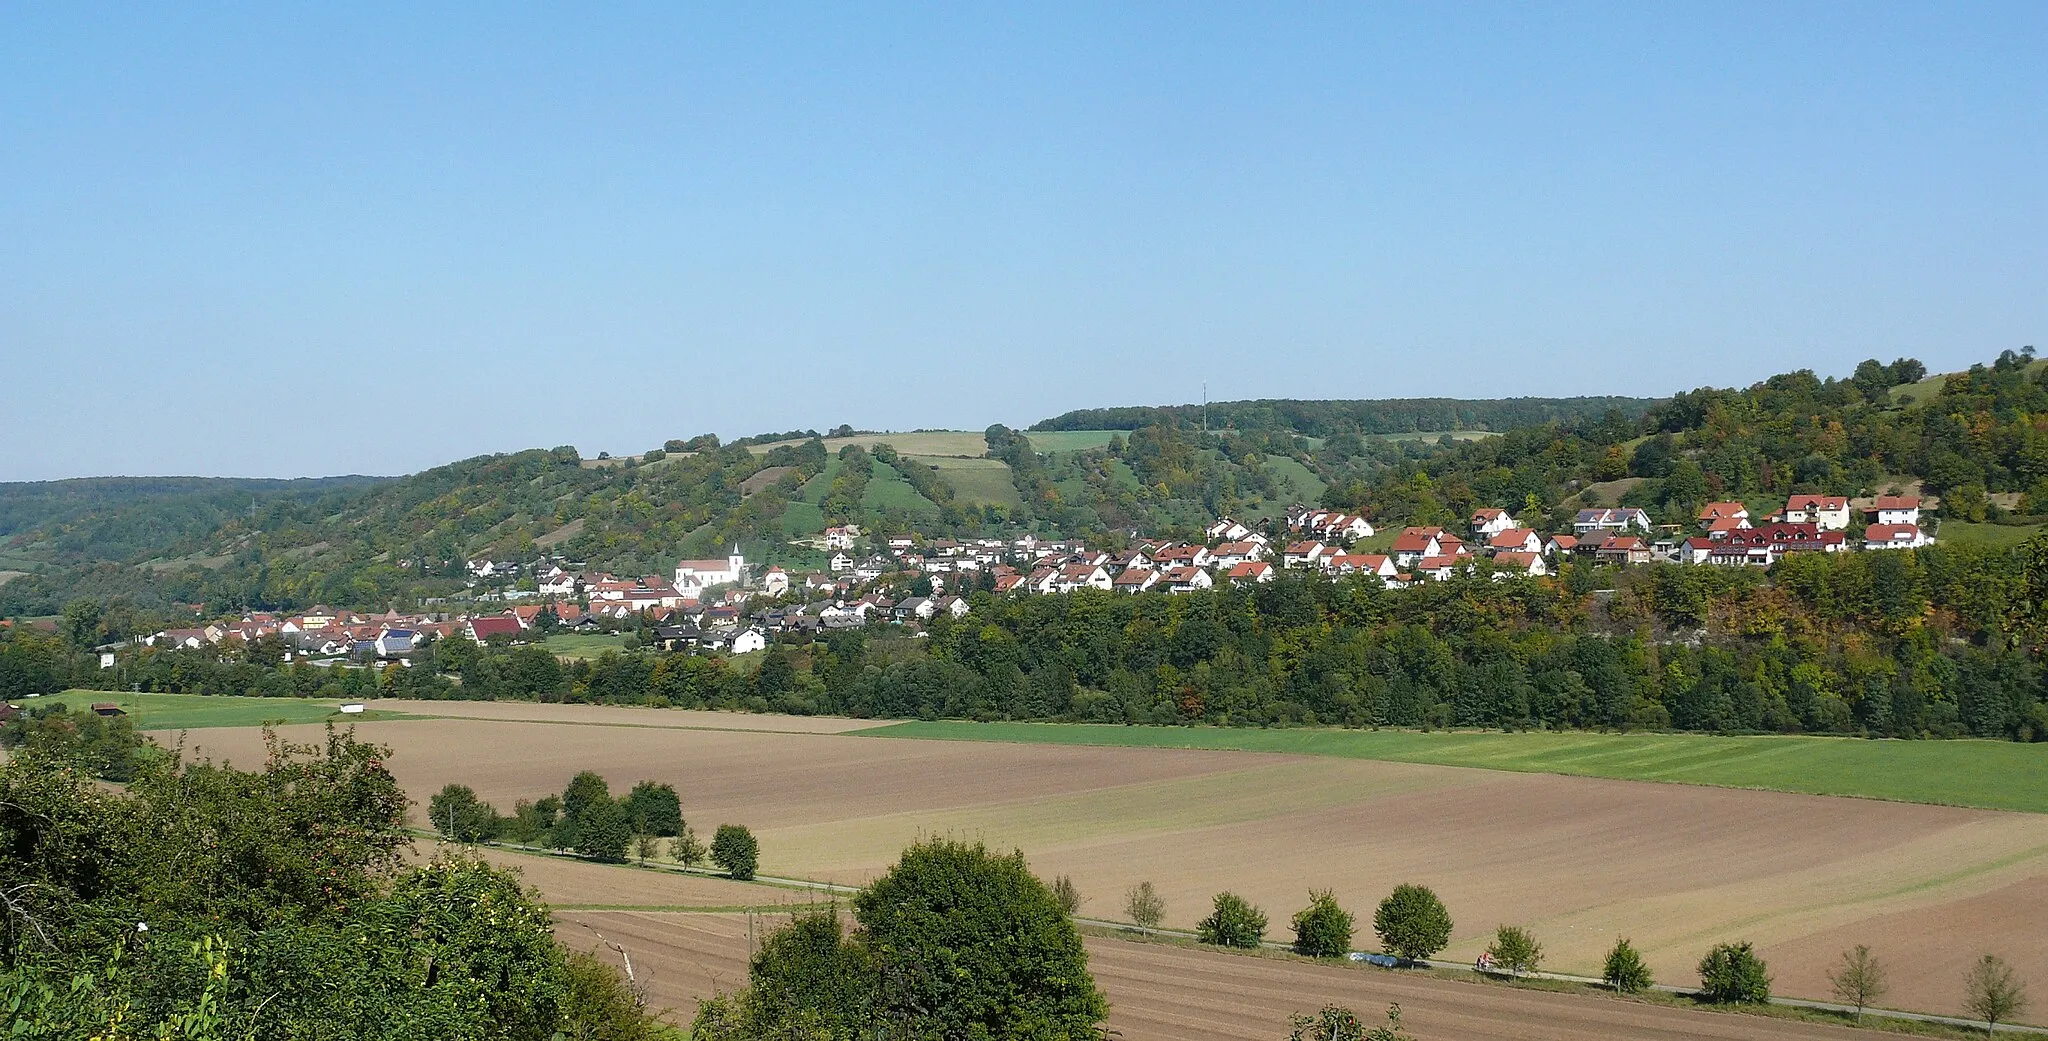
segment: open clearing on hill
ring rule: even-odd
[[[1845,945],[1865,942],[1894,965],[1891,1004],[1924,1011],[1955,1012],[1961,976],[1976,953],[2000,952],[2027,978],[2047,981],[2048,816],[1874,801],[1359,760],[1215,751],[870,739],[856,736],[459,719],[413,719],[363,724],[362,736],[394,747],[394,772],[419,803],[448,782],[466,783],[499,808],[558,791],[576,771],[598,769],[619,792],[642,778],[674,783],[700,836],[726,821],[749,824],[762,842],[762,873],[861,884],[888,867],[902,847],[921,836],[948,835],[1024,849],[1041,876],[1071,874],[1088,901],[1083,914],[1121,918],[1121,893],[1150,879],[1167,899],[1167,926],[1191,928],[1217,891],[1232,888],[1266,909],[1279,935],[1310,887],[1329,887],[1363,919],[1397,882],[1428,882],[1444,897],[1457,923],[1447,958],[1472,958],[1499,922],[1524,923],[1546,944],[1549,968],[1591,975],[1614,936],[1631,935],[1663,981],[1683,983],[1711,943],[1750,938],[1770,962],[1781,994],[1826,997],[1822,974]],[[191,734],[192,750],[250,764],[261,759],[260,733],[214,729]],[[554,713],[594,707],[408,702],[408,708]],[[595,708],[637,720],[683,713]],[[318,733],[311,727],[285,731],[301,741]],[[733,723],[770,719],[711,713]]]
[[[325,721],[345,723],[397,718],[424,702],[385,702],[381,710],[350,716],[338,712],[343,700],[333,699],[268,698],[69,690],[38,701],[23,701],[18,704],[31,705],[59,700],[75,711],[88,710],[92,704],[110,702],[119,705],[138,729],[169,731],[186,729],[259,727],[266,723],[301,724]]]
[[[859,434],[851,437],[822,439],[825,449],[834,454],[847,445],[858,445],[870,449],[877,444],[888,444],[902,455],[957,456],[980,457],[985,455],[988,447],[984,433],[963,431],[923,431],[909,432]],[[750,446],[750,450],[758,455],[778,447],[800,445],[804,441],[790,440]]]
[[[1093,936],[1086,939],[1091,971],[1111,1002],[1110,1028],[1127,1041],[1266,1041],[1283,1036],[1290,1013],[1312,1012],[1331,1002],[1350,1006],[1370,1021],[1393,1002],[1402,1006],[1406,1031],[1425,1041],[1527,1041],[1534,1038],[1630,1041],[1847,1039],[1873,1036],[1837,1027],[1443,980],[1422,975],[1240,955]],[[592,950],[618,965],[617,956],[599,946],[598,936],[627,947],[654,1006],[671,1009],[673,1019],[687,1024],[699,999],[745,984],[749,921],[740,914],[563,911],[556,914],[557,933],[566,945]],[[755,919],[756,932],[773,927],[779,919]]]
[[[824,734],[844,733],[890,725],[888,721],[821,716],[796,716],[703,710],[658,709],[618,706],[523,702],[379,700],[366,704],[367,709],[427,717],[704,730],[724,730]]]

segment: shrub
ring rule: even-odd
[[[1628,939],[1619,937],[1605,958],[1602,979],[1618,993],[1629,994],[1640,993],[1653,985],[1652,974]]]
[[[1212,913],[1197,923],[1198,940],[1204,943],[1244,949],[1255,949],[1261,945],[1268,922],[1266,915],[1243,898],[1227,891],[1215,895]]]
[[[1707,1000],[1719,1003],[1763,1004],[1769,1002],[1771,977],[1767,974],[1765,962],[1756,956],[1751,943],[1718,944],[1704,957],[1699,966],[1703,995]]]
[[[1342,957],[1350,951],[1354,921],[1353,916],[1339,905],[1330,890],[1310,890],[1311,903],[1293,916],[1292,923],[1296,936],[1294,947],[1296,953],[1312,957]]]
[[[1079,890],[1068,875],[1059,875],[1051,886],[1051,890],[1062,911],[1070,917],[1077,913],[1085,898],[1080,895]]]
[[[745,826],[732,824],[721,824],[717,830],[710,848],[710,858],[731,877],[740,880],[751,880],[755,875],[758,864],[758,843]]]
[[[1442,950],[1448,943],[1452,928],[1452,921],[1440,899],[1426,886],[1405,884],[1399,886],[1380,904],[1375,916],[1375,929],[1387,951],[1410,960],[1425,959]]]

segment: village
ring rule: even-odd
[[[479,605],[513,596],[530,601],[499,609],[366,613],[320,607],[300,613],[256,612],[199,627],[163,630],[141,642],[175,650],[274,640],[286,661],[405,663],[422,643],[459,635],[480,644],[523,643],[555,633],[642,630],[648,643],[667,651],[740,654],[761,650],[775,637],[895,624],[916,631],[941,616],[959,620],[971,612],[970,594],[1047,595],[1082,591],[1190,593],[1225,584],[1271,583],[1281,571],[1373,578],[1392,589],[1481,571],[1496,578],[1556,576],[1568,561],[1621,567],[1654,563],[1766,568],[1791,554],[1914,549],[1934,543],[1921,527],[1922,502],[1917,496],[1883,495],[1854,504],[1847,496],[1797,495],[1758,524],[1742,502],[1709,502],[1690,533],[1657,526],[1642,508],[1579,509],[1569,533],[1545,531],[1498,508],[1477,508],[1462,533],[1435,526],[1403,528],[1388,542],[1363,515],[1296,505],[1266,531],[1227,517],[1208,525],[1203,542],[1136,538],[1116,552],[1034,535],[964,540],[870,535],[854,524],[829,528],[821,541],[829,556],[824,570],[796,575],[778,565],[751,567],[736,546],[725,558],[681,560],[670,575],[626,578],[547,558],[529,564],[484,558],[466,562]],[[1856,543],[1848,535],[1858,514],[1866,522]]]

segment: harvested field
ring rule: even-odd
[[[700,836],[724,821],[748,823],[762,843],[762,873],[860,884],[888,867],[901,847],[921,836],[946,835],[1024,849],[1040,875],[1071,874],[1085,897],[1084,915],[1120,918],[1122,893],[1144,879],[1165,896],[1168,927],[1191,928],[1219,889],[1233,889],[1266,909],[1279,936],[1311,886],[1331,888],[1362,921],[1397,882],[1426,882],[1443,896],[1457,924],[1447,958],[1470,959],[1500,922],[1525,924],[1545,943],[1548,969],[1592,975],[1615,936],[1630,935],[1663,982],[1686,983],[1705,948],[1724,940],[1755,940],[1787,996],[1826,998],[1822,974],[1845,946],[1864,942],[1894,964],[1894,1003],[1926,1011],[1955,1012],[1959,978],[1976,953],[1999,952],[2029,979],[2048,981],[2048,816],[1766,792],[1245,752],[887,740],[845,736],[448,719],[363,723],[362,736],[395,746],[392,768],[417,801],[449,782],[467,783],[499,808],[556,791],[578,770],[599,769],[618,791],[645,777],[675,784]],[[260,759],[260,736],[248,729],[194,732],[197,749],[248,763]],[[514,711],[537,707],[500,704],[462,707]]]
[[[617,906],[722,909],[813,903],[822,898],[813,893],[666,870],[591,863],[568,858],[471,847],[467,850],[501,867],[513,869],[552,906],[565,909]],[[458,848],[438,841],[424,840],[415,843],[413,860],[425,861],[441,850]]]
[[[1408,1032],[1425,1041],[1525,1041],[1536,1038],[1648,1041],[1663,1039],[1846,1039],[1869,1035],[1837,1027],[1448,981],[1420,975],[1231,954],[1089,936],[1090,968],[1111,1003],[1110,1027],[1127,1041],[1269,1041],[1284,1034],[1289,1013],[1315,1011],[1328,1001],[1347,1005],[1369,1017],[1398,1001]],[[687,1023],[698,999],[744,984],[749,924],[744,916],[615,912],[558,912],[557,933],[565,943],[619,960],[598,946],[596,933],[627,948],[655,1006],[671,1009],[671,1018]]]
[[[831,734],[888,725],[889,721],[712,711],[529,702],[431,701],[380,699],[365,706],[378,710],[388,710],[416,716],[513,721],[573,723],[647,727]]]

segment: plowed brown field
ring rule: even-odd
[[[1678,1041],[1682,1039],[1845,1039],[1869,1035],[1837,1027],[1442,980],[1414,974],[1254,957],[1097,937],[1087,939],[1091,970],[1111,1002],[1110,1026],[1126,1041],[1266,1041],[1284,1035],[1289,1014],[1335,1002],[1375,1016],[1391,1003],[1400,1003],[1408,1032],[1425,1041],[1513,1041],[1585,1039],[1592,1041]],[[671,1017],[686,1024],[700,998],[744,985],[748,921],[742,916],[611,912],[559,912],[558,933],[568,944],[597,951],[597,934],[627,949],[654,1005],[672,1010]],[[756,919],[756,930],[773,925],[772,920]]]
[[[1708,788],[1248,753],[879,740],[852,736],[436,719],[362,723],[362,736],[394,746],[393,769],[418,802],[449,781],[468,784],[499,807],[559,790],[577,770],[599,769],[619,791],[645,777],[675,784],[700,835],[724,821],[748,823],[762,842],[762,872],[859,884],[885,869],[902,846],[922,835],[951,835],[1025,850],[1041,875],[1070,874],[1088,898],[1083,914],[1119,919],[1125,888],[1150,879],[1167,899],[1167,925],[1191,928],[1217,890],[1233,889],[1266,909],[1278,934],[1311,887],[1330,889],[1367,924],[1373,904],[1398,882],[1424,881],[1442,894],[1457,924],[1448,958],[1473,957],[1499,922],[1524,923],[1545,943],[1549,969],[1592,974],[1615,936],[1631,936],[1664,982],[1688,983],[1705,948],[1720,940],[1753,939],[1770,963],[1780,994],[1826,999],[1824,972],[1847,946],[1866,943],[1893,966],[1889,1005],[1935,1012],[1958,1011],[1961,976],[1978,953],[1998,952],[2041,987],[2048,978],[2048,816]],[[724,897],[688,895],[640,873],[615,884],[558,875],[578,866],[550,862],[527,870],[553,901],[578,905],[731,906]],[[245,763],[261,761],[260,735],[246,730],[192,731],[188,748]]]

